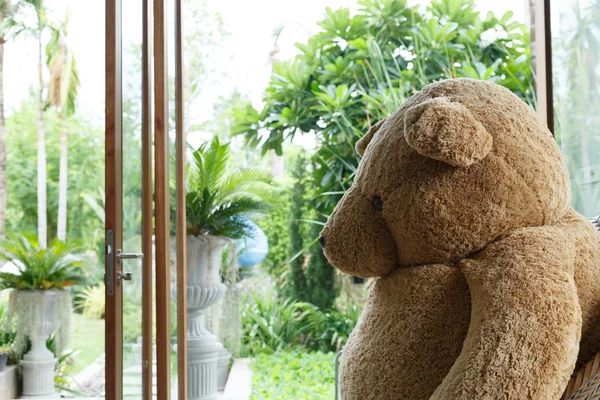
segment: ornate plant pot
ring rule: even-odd
[[[57,331],[60,326],[60,322],[57,318],[57,293],[51,290],[41,291],[21,292],[18,296],[39,296],[38,309],[31,312],[37,312],[39,316],[39,323],[34,327],[35,331],[28,334],[31,342],[31,348],[29,352],[24,355],[21,363],[23,370],[23,398],[49,398],[58,397],[54,388],[54,369],[57,361],[52,352],[47,349],[46,342],[49,336]]]
[[[218,373],[217,365],[222,346],[214,335],[205,328],[205,315],[207,308],[219,301],[226,292],[226,286],[221,282],[220,271],[223,250],[230,241],[225,238],[213,236],[187,236],[187,288],[187,326],[188,366],[188,400],[212,400],[217,399],[218,389],[217,385]]]

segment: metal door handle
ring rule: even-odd
[[[119,261],[126,259],[139,259],[143,258],[143,253],[125,253],[120,249],[118,249],[117,252],[117,258]]]
[[[115,261],[120,264],[123,259],[138,259],[143,257],[143,253],[123,253],[120,248],[116,250],[116,254],[114,254],[115,240],[114,233],[111,229],[106,231],[105,266],[105,276],[106,296],[113,296],[115,292],[115,284],[120,284],[123,280],[130,281],[133,277],[131,272],[126,272],[118,271],[115,277]]]

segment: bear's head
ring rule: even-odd
[[[567,170],[551,134],[532,109],[507,89],[489,82],[466,79],[451,79],[430,85],[412,97],[389,117],[375,125],[355,146],[362,159],[353,184],[336,207],[324,228],[320,239],[325,255],[333,265],[344,272],[361,277],[385,276],[401,266],[435,263],[451,263],[476,252],[487,244],[517,228],[547,225],[557,222],[569,208],[570,194]]]

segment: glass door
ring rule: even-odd
[[[183,134],[182,90],[181,1],[151,0],[136,1],[106,0],[106,156],[106,264],[105,269],[106,303],[105,321],[106,325],[106,399],[186,399],[187,365],[185,331],[186,318],[185,277],[185,189],[184,184],[185,140]],[[174,84],[169,86],[168,58],[170,37],[174,43]],[[169,104],[173,104],[173,123],[169,117]],[[170,176],[170,162],[174,160],[174,177]]]
[[[152,214],[152,169],[150,97],[148,1],[126,2],[119,0],[106,0],[106,153],[105,157],[106,189],[106,214],[105,281],[106,293],[105,334],[106,338],[105,393],[107,399],[150,399],[157,389],[153,385],[153,371],[156,371],[153,354],[152,308],[153,287]]]

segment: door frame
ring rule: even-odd
[[[115,248],[122,248],[122,44],[121,27],[122,21],[121,0],[106,0],[106,16],[105,25],[106,29],[105,60],[106,64],[105,75],[105,194],[105,230],[114,232],[114,248],[109,250],[105,245],[105,263],[113,262],[114,267],[112,274],[112,282],[116,283],[121,266],[117,261]],[[106,283],[105,326],[105,395],[107,399],[120,399],[122,394],[122,372],[123,368],[122,359],[123,354],[122,321],[122,291],[113,289],[113,293],[109,296],[109,285]],[[105,282],[109,278],[106,271],[105,276]]]

